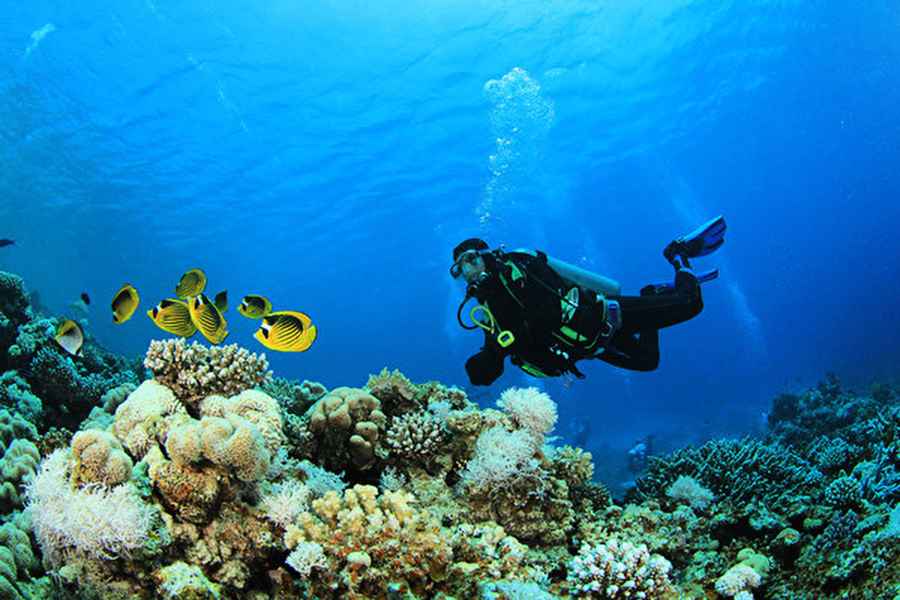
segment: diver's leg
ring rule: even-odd
[[[691,319],[702,311],[703,305],[699,281],[691,271],[684,269],[676,271],[674,288],[661,293],[654,293],[653,286],[648,286],[642,290],[642,296],[614,296],[609,299],[619,301],[622,314],[622,333],[635,334],[671,326]]]

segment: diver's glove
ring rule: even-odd
[[[473,355],[466,361],[465,366],[466,371],[472,384],[478,386],[486,386],[491,384],[502,375],[504,368],[503,363],[504,359],[503,355],[488,348],[484,348],[479,352]]]

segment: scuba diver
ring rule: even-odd
[[[618,367],[640,371],[654,371],[659,365],[659,330],[688,320],[700,313],[703,307],[700,284],[718,277],[717,268],[695,275],[689,260],[709,254],[723,245],[726,228],[725,218],[718,216],[687,235],[674,240],[665,247],[663,255],[675,270],[674,281],[647,285],[635,296],[622,295],[620,285],[615,281],[551,257],[540,251],[491,249],[485,241],[475,238],[466,239],[454,248],[450,276],[466,281],[466,294],[457,311],[457,321],[467,330],[483,329],[485,340],[483,348],[467,360],[465,367],[472,385],[490,385],[503,373],[505,358],[532,376],[549,377],[571,374],[581,379],[585,378],[575,364],[583,359],[599,359]],[[478,303],[469,312],[471,323],[463,323],[463,310],[473,297]]]

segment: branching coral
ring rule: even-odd
[[[568,579],[572,594],[577,597],[602,598],[614,599],[625,598],[663,599],[670,597],[673,591],[669,578],[671,564],[662,556],[650,554],[646,547],[612,539],[604,543],[591,546],[583,546],[578,554],[571,562]]]
[[[289,527],[285,535],[285,542],[289,549],[295,549],[303,542],[319,544],[324,551],[329,567],[308,572],[310,591],[320,597],[343,598],[356,593],[359,597],[383,597],[388,582],[404,581],[412,593],[425,594],[441,579],[453,556],[441,534],[440,527],[427,512],[416,508],[414,498],[406,492],[388,492],[379,496],[377,488],[358,485],[345,491],[343,497],[332,491],[312,503],[312,509],[299,515],[295,525]]]
[[[443,441],[445,432],[442,424],[439,419],[429,412],[421,411],[420,412],[410,413],[394,418],[387,432],[385,444],[390,451],[392,456],[426,463],[432,459],[438,451]]]
[[[23,279],[16,274],[0,271],[0,312],[15,323],[24,323],[31,319],[32,315],[27,291]]]
[[[197,342],[188,344],[181,338],[175,340],[151,341],[144,362],[145,367],[151,370],[156,380],[171,389],[178,399],[190,406],[194,406],[206,397],[213,394],[231,396],[265,383],[271,376],[265,354],[258,355],[236,345],[207,347]]]

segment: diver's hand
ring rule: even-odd
[[[472,384],[478,386],[486,386],[491,384],[502,375],[504,368],[503,363],[504,359],[503,355],[486,348],[475,354],[468,359],[465,364],[465,368]]]

